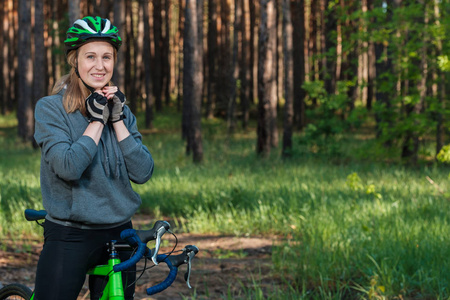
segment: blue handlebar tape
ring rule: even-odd
[[[138,246],[136,253],[129,259],[121,263],[114,266],[113,268],[114,272],[119,272],[127,269],[134,265],[142,258],[145,253],[147,246],[146,248],[146,244],[142,243],[139,243]]]
[[[165,259],[169,256],[165,255],[162,254],[157,256],[157,261],[160,262],[165,262],[169,268],[171,270],[170,271],[166,279],[162,282],[154,286],[147,289],[147,293],[148,295],[152,295],[160,292],[166,289],[173,283],[176,278],[178,270],[178,268],[172,265],[172,264],[169,259]]]
[[[126,229],[122,231],[120,235],[121,239],[125,240],[130,246],[134,247],[138,245],[141,241],[139,237],[138,237],[135,229]]]

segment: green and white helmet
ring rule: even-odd
[[[88,16],[74,22],[73,26],[68,29],[67,33],[67,37],[65,41],[66,53],[70,51],[78,48],[89,41],[91,39],[104,39],[108,42],[114,47],[118,50],[122,44],[122,40],[118,34],[118,29],[107,19],[102,18],[97,16],[96,17]]]

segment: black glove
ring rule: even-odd
[[[106,125],[110,115],[110,109],[108,106],[108,102],[107,98],[103,96],[96,92],[94,92],[85,100],[86,110],[87,115],[89,122],[98,121],[105,125]]]
[[[119,90],[114,94],[113,100],[112,98],[113,105],[110,116],[110,121],[114,123],[124,119],[123,110],[124,104],[125,106],[126,99],[125,95]]]

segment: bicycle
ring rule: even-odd
[[[191,261],[200,250],[194,245],[188,245],[183,248],[181,254],[175,255],[172,254],[173,250],[168,254],[158,254],[160,248],[162,236],[167,232],[174,234],[170,231],[170,224],[165,221],[157,221],[151,230],[143,230],[127,229],[123,231],[120,236],[128,244],[120,244],[114,240],[107,243],[109,255],[109,259],[107,265],[99,265],[94,267],[87,272],[88,275],[99,275],[107,278],[101,299],[99,300],[124,300],[124,288],[122,282],[122,272],[136,264],[143,258],[145,258],[145,266],[142,273],[146,270],[163,262],[167,265],[170,271],[166,278],[160,283],[146,289],[147,295],[153,295],[161,292],[166,289],[173,283],[177,276],[179,266],[183,264],[187,264],[187,270],[184,277],[189,288],[192,288],[189,282],[191,270]],[[33,300],[34,295],[30,288],[22,284],[15,283],[4,286],[0,290],[0,300],[14,299]],[[47,213],[45,210],[38,211],[30,209],[25,209],[25,218],[29,221],[34,221],[42,226],[44,220]],[[135,253],[128,260],[121,262],[118,256],[118,251],[131,250]],[[147,243],[155,239],[155,247],[151,250],[147,247]],[[146,262],[149,257],[154,265],[147,269]]]

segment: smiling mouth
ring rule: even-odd
[[[93,77],[98,78],[103,78],[104,76],[104,74],[92,74]]]

